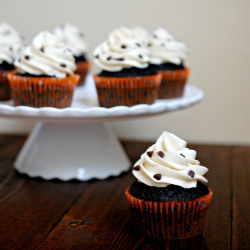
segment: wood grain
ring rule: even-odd
[[[0,135],[0,249],[7,249],[103,249],[139,250],[148,249],[218,249],[222,250],[233,249],[250,249],[250,231],[249,227],[250,219],[250,146],[194,145],[187,145],[198,152],[197,159],[210,170],[205,177],[209,180],[208,185],[214,193],[208,214],[204,236],[199,236],[195,238],[181,241],[162,241],[145,238],[135,232],[132,227],[132,223],[124,194],[125,188],[133,182],[134,178],[129,170],[117,177],[111,177],[105,180],[93,180],[86,182],[75,181],[63,182],[58,180],[46,181],[39,178],[30,178],[14,171],[13,166],[16,157],[27,137],[22,136],[12,136]],[[133,164],[140,156],[152,143],[148,142],[122,141],[122,145]]]

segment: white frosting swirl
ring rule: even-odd
[[[164,187],[172,184],[180,186],[184,188],[191,188],[197,186],[197,181],[204,182],[208,182],[203,176],[208,170],[206,167],[199,165],[199,161],[195,159],[196,155],[196,151],[186,148],[187,143],[173,134],[165,131],[158,139],[155,144],[148,148],[146,152],[142,154],[141,158],[135,164],[132,171],[134,176],[141,182],[149,186]]]
[[[75,26],[68,22],[64,24],[55,28],[54,33],[56,35],[61,39],[61,41],[65,43],[67,47],[71,50],[74,56],[79,56],[84,55],[86,54],[88,49],[87,42],[86,42],[84,34],[80,31],[78,27]]]
[[[177,41],[173,38],[173,37],[169,32],[162,28],[158,28],[151,34],[149,43],[151,52],[151,58],[150,62],[153,64],[157,64],[158,65],[160,64],[169,62],[174,64],[179,65],[187,58],[187,53],[188,51],[186,46],[183,42]]]
[[[130,67],[144,68],[148,67],[150,58],[150,50],[144,46],[142,40],[134,37],[132,30],[125,27],[121,27],[111,32],[107,40],[101,44],[95,49],[93,54],[95,63],[103,70],[115,72],[116,71],[120,71],[124,68],[132,68]]]
[[[24,47],[24,39],[13,27],[8,24],[4,22],[3,21],[0,25],[0,63],[6,62],[10,64],[13,64],[15,59],[19,56],[19,54]]]
[[[149,37],[150,39],[149,33],[143,28],[139,26],[136,26],[132,28],[132,32],[134,37],[137,39],[141,40],[144,46],[147,47],[149,42]]]
[[[68,75],[73,75],[76,68],[75,61],[71,51],[67,48],[65,44],[61,42],[59,38],[55,35],[47,31],[43,31],[38,34],[33,40],[32,45],[25,48],[21,55],[20,59],[15,61],[15,66],[17,67],[17,71],[23,74],[28,73],[34,75],[43,75],[54,76],[60,78],[66,77]]]

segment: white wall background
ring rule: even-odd
[[[0,21],[6,21],[20,32],[29,43],[36,34],[43,30],[51,31],[58,25],[68,20],[78,26],[86,35],[89,45],[89,54],[90,58],[95,47],[106,38],[109,32],[122,25],[129,27],[139,25],[151,31],[160,26],[165,27],[178,39],[183,41],[188,45],[190,52],[187,64],[192,70],[189,83],[202,88],[206,96],[202,102],[190,108],[145,119],[137,119],[129,121],[112,123],[111,125],[118,136],[124,138],[131,138],[141,140],[154,140],[165,130],[172,132],[189,141],[195,142],[235,144],[250,144],[250,110],[249,106],[250,82],[250,31],[249,27],[250,19],[250,0],[212,0],[208,1],[200,0],[179,1],[173,0],[93,0],[89,1],[85,0],[24,0],[20,1],[8,0],[0,0]],[[30,122],[16,120],[0,119],[0,133],[28,133],[34,124]],[[93,67],[92,72],[98,72],[97,68]]]

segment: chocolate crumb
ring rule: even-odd
[[[31,59],[30,58],[27,54],[24,58],[27,60]]]
[[[123,49],[126,49],[127,47],[127,46],[123,44],[124,45],[121,45],[122,50]]]
[[[64,63],[60,64],[61,67],[66,68],[66,64],[62,64]]]
[[[184,157],[186,156],[181,153],[180,155]]]
[[[153,176],[156,180],[160,180],[162,176],[161,174],[156,174]]]
[[[42,52],[44,52],[44,47],[41,47],[40,50]]]
[[[193,178],[195,176],[195,172],[191,170],[188,172],[188,175]]]
[[[11,47],[8,48],[10,49],[8,50],[13,51],[13,48]]]
[[[143,59],[143,56],[139,54],[139,56],[138,54],[139,58]]]
[[[151,45],[151,43],[148,43],[149,48]]]
[[[140,171],[140,167],[141,166],[137,165],[133,167],[133,170],[138,171]]]
[[[147,154],[150,158],[151,157],[153,153],[153,151],[148,151]]]
[[[164,157],[164,153],[161,151],[160,151],[157,153],[159,157],[163,158]]]
[[[110,56],[106,59],[109,61],[113,58]]]
[[[116,60],[120,61],[124,61],[124,58],[116,58]]]
[[[99,57],[99,55],[97,55],[94,57],[98,59]]]
[[[135,44],[139,47],[140,47],[142,46],[138,43]]]

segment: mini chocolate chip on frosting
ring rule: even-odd
[[[70,49],[74,56],[77,56],[86,55],[86,54],[88,50],[88,46],[84,35],[80,30],[79,28],[69,22],[66,23],[55,28],[54,33],[55,35],[59,37],[62,42],[66,44],[66,46]]]
[[[137,37],[139,36],[136,31],[125,27],[121,27],[111,32],[107,40],[106,40],[98,46],[96,48],[93,53],[94,57],[94,62],[103,70],[114,72],[120,71],[125,68],[130,68],[134,67],[142,69],[147,68],[149,64],[150,56],[150,51],[143,41],[143,39]]]
[[[15,59],[18,58],[20,53],[24,47],[24,40],[22,36],[11,26],[5,22],[1,22],[3,23],[0,23],[0,63],[6,62],[9,64],[13,64]]]
[[[171,184],[183,187],[184,188],[192,188],[197,186],[197,182],[204,183],[208,181],[202,176],[209,170],[205,167],[200,165],[199,161],[195,159],[196,157],[196,151],[186,148],[187,142],[183,140],[171,133],[165,131],[157,140],[155,144],[148,148],[145,153],[142,154],[141,157],[135,164],[136,170],[134,167],[132,173],[137,179],[138,181],[143,183],[149,186],[161,187],[165,187],[171,185]]]
[[[172,63],[178,65],[180,65],[187,57],[188,50],[185,44],[182,42],[175,40],[173,36],[166,30],[162,28],[157,28],[151,35],[149,41],[151,53],[151,57],[150,62],[157,65],[165,63]]]
[[[73,75],[76,68],[75,60],[71,52],[67,48],[65,44],[61,42],[59,38],[53,34],[47,31],[43,31],[38,34],[33,40],[31,45],[25,48],[21,54],[20,59],[15,61],[15,65],[18,73],[23,74],[27,73],[33,75],[41,75],[54,76],[60,78],[66,77],[68,75]]]

